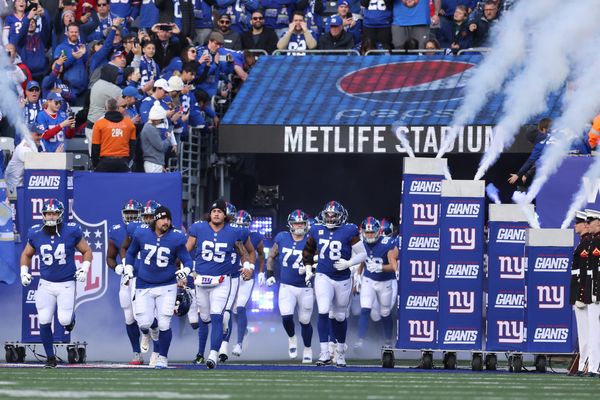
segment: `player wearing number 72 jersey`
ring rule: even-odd
[[[316,365],[326,365],[331,364],[330,354],[328,349],[329,319],[329,314],[332,310],[334,318],[331,322],[332,329],[337,341],[337,351],[336,366],[341,367],[346,367],[345,354],[345,344],[347,328],[346,312],[350,300],[351,290],[351,273],[349,268],[366,260],[367,256],[365,248],[359,237],[358,227],[354,224],[346,223],[347,213],[344,207],[338,202],[332,201],[326,204],[321,214],[322,225],[315,225],[310,228],[307,241],[303,251],[303,262],[306,267],[306,279],[308,283],[312,273],[314,255],[318,253],[318,261],[314,285],[319,316],[318,321],[318,331],[320,342],[320,355]]]

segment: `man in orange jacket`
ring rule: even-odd
[[[116,99],[111,98],[106,101],[106,115],[95,122],[93,129],[92,142],[92,161],[95,171],[100,172],[130,172],[130,163],[135,153],[136,130],[135,126],[131,120],[118,111],[118,103]]]

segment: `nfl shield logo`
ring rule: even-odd
[[[95,224],[89,223],[81,219],[73,211],[73,221],[79,224],[83,232],[83,236],[88,243],[93,253],[93,260],[85,282],[77,282],[75,308],[86,302],[94,300],[103,296],[107,289],[108,277],[108,268],[106,262],[106,252],[108,244],[108,236],[107,221],[105,220]],[[82,253],[76,253],[75,259],[77,269],[82,261]]]

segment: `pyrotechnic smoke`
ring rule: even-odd
[[[492,183],[489,183],[486,187],[486,193],[489,198],[496,204],[500,204],[501,202],[499,196],[499,191],[497,187]]]

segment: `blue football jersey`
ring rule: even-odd
[[[63,111],[59,111],[56,115],[52,116],[45,110],[38,113],[36,117],[36,123],[42,126],[46,130],[53,128],[60,124],[68,118],[66,113]],[[42,147],[45,152],[56,152],[59,146],[64,143],[65,137],[64,133],[67,128],[62,128],[56,135],[49,139],[41,139],[40,142]]]
[[[307,240],[307,235],[301,241],[295,241],[290,232],[286,231],[277,234],[273,242],[278,245],[278,251],[277,260],[280,267],[280,279],[281,283],[299,287],[306,287],[304,275],[299,275],[298,270],[302,263],[302,252]]]
[[[37,123],[37,116],[43,109],[43,104],[41,100],[37,100],[39,101],[33,103],[29,102],[26,103],[23,109],[23,113],[26,125],[33,125]]]
[[[198,221],[191,226],[188,232],[189,236],[196,238],[195,270],[198,274],[214,276],[223,275],[229,275],[233,276],[233,271],[239,270],[239,258],[235,246],[236,241],[243,241],[243,234],[241,229],[226,223],[219,231],[214,231],[210,224],[205,221]]]
[[[134,222],[130,222],[126,227],[126,232],[127,236],[133,239],[134,233],[140,226],[145,225],[141,222],[135,221]],[[137,275],[137,271],[139,270],[140,264],[140,258],[139,254],[138,254],[135,261],[133,265],[134,269],[134,274]]]
[[[76,267],[74,258],[76,250],[76,245],[81,241],[83,234],[80,226],[75,223],[64,223],[60,225],[59,234],[51,235],[44,231],[42,225],[35,225],[30,228],[28,234],[28,242],[36,251],[40,258],[40,278],[52,282],[62,282],[74,280],[74,276],[76,271]]]
[[[351,240],[359,234],[357,225],[347,223],[337,228],[330,229],[323,225],[315,225],[310,228],[308,235],[314,239],[317,245],[318,263],[316,272],[324,274],[334,280],[342,280],[349,279],[351,274],[350,269],[339,271],[334,268],[332,264],[341,259],[350,260],[352,253],[352,249]]]
[[[185,235],[180,231],[176,229],[172,229],[160,237],[147,225],[141,225],[135,232],[131,244],[128,249],[126,257],[127,264],[131,264],[139,251],[140,258],[140,265],[137,275],[136,288],[147,288],[177,283],[176,282],[175,272],[177,271],[176,260],[179,259],[183,265],[191,270],[193,266],[191,258],[185,246],[187,240]]]
[[[108,234],[109,240],[112,240],[114,244],[117,248],[118,252],[127,235],[126,225],[122,224],[116,224],[111,227]],[[121,262],[120,254],[118,254],[117,259],[117,263]]]
[[[384,237],[380,237],[376,242],[371,244],[363,242],[367,253],[367,259],[364,263],[375,262],[384,265],[389,263],[387,255],[390,250],[394,249],[396,242],[395,238]],[[375,273],[368,271],[365,264],[364,276],[376,281],[385,281],[397,278],[394,272],[385,272]]]

